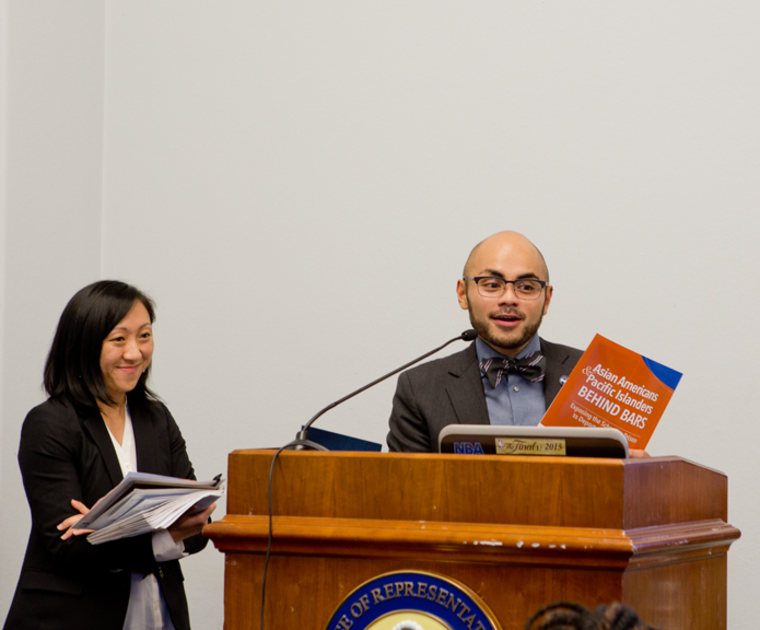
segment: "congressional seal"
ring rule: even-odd
[[[340,604],[333,614],[324,630],[502,630],[494,615],[483,601],[468,587],[448,577],[427,572],[409,571],[400,571],[379,575],[356,588]]]

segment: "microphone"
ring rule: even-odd
[[[280,453],[284,450],[291,448],[298,450],[309,448],[316,450],[327,450],[325,447],[308,439],[308,430],[321,415],[345,401],[401,371],[437,352],[457,340],[472,341],[479,335],[474,329],[468,329],[434,349],[422,355],[345,396],[325,407],[312,416],[297,434],[295,439],[278,449],[272,459],[269,471],[268,494],[269,532],[262,579],[261,602],[261,612],[260,627],[264,629],[264,615],[266,596],[266,589],[268,569],[273,537],[272,532],[272,482],[275,464]]]
[[[437,352],[455,341],[461,340],[466,341],[473,341],[478,335],[477,331],[473,329],[467,329],[459,335],[447,341],[441,345],[412,360],[356,390],[350,393],[325,407],[312,416],[296,435],[296,439],[288,445],[304,448],[302,447],[323,448],[309,440],[307,436],[308,430],[318,418],[326,412],[347,400],[420,361]]]

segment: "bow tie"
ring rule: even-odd
[[[531,382],[539,382],[543,381],[545,374],[545,357],[539,352],[534,352],[522,358],[515,359],[507,358],[491,358],[480,361],[479,365],[481,374],[487,377],[490,383],[493,388],[497,387],[509,372],[517,374]]]

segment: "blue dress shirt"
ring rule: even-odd
[[[533,383],[514,373],[510,373],[499,383],[498,387],[493,388],[485,376],[481,376],[491,425],[492,424],[534,426],[538,425],[546,410],[543,382]],[[491,358],[506,358],[478,337],[476,341],[476,353],[479,361]],[[539,335],[535,335],[526,347],[515,358],[521,358],[531,353],[540,351]]]

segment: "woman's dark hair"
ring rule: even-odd
[[[657,630],[642,622],[634,610],[618,602],[614,602],[608,606],[599,606],[593,611],[579,604],[572,602],[557,602],[544,607],[535,613],[527,622],[525,630]]]
[[[70,300],[62,312],[44,369],[44,387],[51,398],[67,398],[77,406],[97,409],[97,400],[109,404],[114,403],[107,390],[100,367],[100,358],[103,341],[113,329],[128,313],[137,300],[145,306],[152,324],[155,314],[153,303],[149,298],[135,287],[120,281],[103,280],[91,284],[78,291]],[[149,370],[149,366],[142,375],[135,389],[129,393],[129,403],[139,405],[157,397],[146,387]]]

